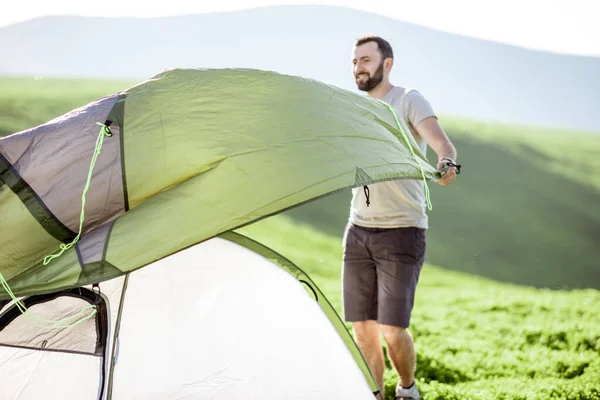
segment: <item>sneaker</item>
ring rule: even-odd
[[[408,389],[401,386],[400,382],[398,382],[395,393],[395,400],[420,400],[421,398],[420,394],[418,390],[415,381]]]

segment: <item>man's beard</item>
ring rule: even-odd
[[[383,78],[383,63],[382,61],[372,77],[371,76],[365,81],[356,81],[359,90],[368,92],[372,90],[376,87],[382,82]]]

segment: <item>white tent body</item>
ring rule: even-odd
[[[198,399],[374,399],[373,393],[365,376],[332,323],[311,294],[298,279],[265,257],[225,239],[215,238],[147,266],[124,277],[101,283],[100,288],[108,310],[106,346],[98,346],[98,325],[93,318],[69,329],[47,330],[36,328],[29,318],[20,314],[3,327],[11,307],[6,305],[0,316],[0,400],[54,399],[169,400]],[[74,315],[89,304],[69,295],[29,307],[34,315],[54,320]]]

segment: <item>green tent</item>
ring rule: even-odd
[[[402,179],[437,180],[441,175],[428,164],[402,120],[384,103],[316,81],[264,71],[244,69],[169,69],[127,90],[97,100],[35,128],[0,139],[0,273],[5,284],[0,291],[0,300],[19,298],[42,314],[65,320],[73,317],[84,307],[70,306],[66,312],[56,301],[67,294],[95,304],[96,316],[88,321],[98,336],[94,344],[103,343],[84,353],[102,357],[103,368],[97,399],[110,398],[113,372],[127,282],[139,273],[190,249],[220,240],[236,244],[225,252],[249,250],[287,272],[315,298],[363,372],[373,392],[376,388],[365,364],[337,315],[311,279],[281,255],[232,231],[243,226],[331,193],[380,181]],[[9,328],[19,320],[18,303],[0,309],[0,348],[48,349],[34,332],[24,343],[15,344]],[[98,288],[116,283],[117,306],[98,294]],[[105,335],[100,335],[103,315],[113,315],[113,324]],[[170,274],[179,275],[178,266],[170,264]],[[0,376],[13,376],[3,373],[0,360]],[[158,302],[164,293],[155,293]]]

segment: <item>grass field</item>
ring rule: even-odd
[[[99,97],[117,92],[132,86],[135,82],[110,81],[98,80],[76,80],[43,78],[45,79],[21,78],[0,78],[0,136],[4,136],[42,124],[75,108],[82,106]]]
[[[418,352],[418,376],[425,399],[600,399],[600,292],[591,288],[600,289],[600,173],[600,135],[488,124],[443,117],[442,122],[456,145],[463,171],[455,185],[444,188],[431,184],[433,209],[428,237],[427,260],[418,289],[412,329]],[[297,208],[247,227],[241,231],[282,253],[308,272],[340,314],[341,235],[348,215],[349,192],[343,192]],[[10,134],[39,124],[101,96],[127,88],[136,82],[76,81],[69,80],[0,78],[0,136]],[[387,399],[391,396],[397,377],[390,370],[386,374]]]
[[[412,326],[418,357],[417,377],[425,400],[458,399],[500,399],[513,400],[572,399],[600,399],[600,292],[592,289],[567,291],[527,288],[511,284],[502,283],[460,272],[454,272],[429,264],[424,267],[418,288]],[[260,241],[287,256],[310,275],[341,315],[340,281],[342,248],[338,238],[317,230],[310,225],[301,224],[283,214],[241,229],[240,232]],[[397,377],[389,368],[386,372],[386,399],[392,399]]]

